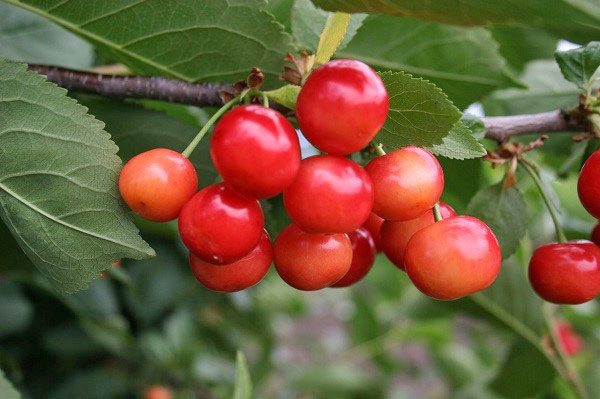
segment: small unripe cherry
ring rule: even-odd
[[[470,216],[455,216],[435,223],[416,232],[408,242],[404,255],[404,262],[407,274],[411,280],[420,291],[429,296],[441,300],[454,300],[481,291],[493,283],[499,273],[501,265],[501,252],[498,242],[491,229],[480,220]]]
[[[198,180],[194,166],[187,158],[180,153],[164,148],[157,148],[139,154],[130,159],[124,166],[119,177],[119,190],[123,199],[132,210],[147,220],[158,222],[166,222],[177,218],[182,208],[197,190]]]
[[[600,223],[596,225],[592,231],[591,236],[591,241],[595,243],[596,245],[600,246]]]
[[[375,243],[377,250],[380,251],[382,250],[381,245],[381,229],[383,222],[384,224],[384,220],[375,214],[371,213],[368,218],[363,224],[363,227],[367,229],[370,233]]]
[[[315,233],[345,233],[353,231],[362,225],[368,217],[371,211],[373,203],[373,192],[371,180],[363,168],[354,161],[340,156],[328,155],[320,155],[307,158],[303,160],[295,180],[283,193],[284,205],[293,223],[306,232]]]
[[[426,227],[435,223],[433,211],[429,210],[418,218],[405,221],[385,221],[381,228],[381,249],[391,262],[400,269],[404,271],[404,253],[407,245],[411,237],[418,231]],[[448,205],[442,202],[439,202],[440,213],[443,220],[456,215],[455,211]]]
[[[573,329],[569,323],[565,321],[560,321],[555,326],[557,335],[559,339],[560,344],[563,350],[567,356],[574,356],[581,352],[583,348],[584,344],[582,337],[577,334]]]
[[[540,297],[549,302],[560,304],[579,304],[587,302],[600,294],[600,247],[588,241],[581,240],[562,243],[553,243],[542,245],[534,251],[529,264],[529,279],[533,288]]]
[[[257,246],[248,254],[241,259],[228,264],[218,265],[206,262],[196,256],[190,252],[190,267],[196,278],[201,284],[212,291],[223,292],[236,292],[250,287],[255,285],[262,280],[267,273],[272,262],[272,248],[269,236],[265,230]]]
[[[310,291],[317,290],[328,287],[338,281],[349,271],[352,260],[352,245],[347,234],[312,234],[306,233],[293,224],[282,230],[274,243],[274,264],[279,275],[289,285],[299,290]]]
[[[209,186],[201,190],[189,200],[180,213],[178,224],[182,241],[196,256],[207,262],[218,264],[232,263],[248,254],[257,244],[263,233],[264,223],[263,213],[257,200],[238,193],[224,184],[220,183]]]
[[[441,166],[436,158],[428,151],[419,147],[407,146],[396,150],[382,156],[377,157],[370,161],[365,168],[372,181],[375,194],[374,199],[373,212],[384,219],[397,221],[415,219],[433,207],[439,200],[444,188],[444,176]]]
[[[154,385],[147,388],[144,393],[144,399],[171,399],[174,397],[171,389],[165,386],[161,385]]]
[[[351,286],[364,278],[373,266],[377,251],[375,243],[369,231],[366,228],[362,227],[354,231],[355,232],[348,233],[352,246],[352,261],[349,271],[338,281],[330,286],[338,288]]]
[[[600,220],[600,150],[597,150],[587,159],[582,168],[578,180],[578,192],[579,198],[582,204],[591,215]]]

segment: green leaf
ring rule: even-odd
[[[5,0],[8,2],[30,10],[55,22],[94,44],[104,55],[126,65],[136,73],[152,75],[167,75],[189,81],[234,81],[245,78],[253,67],[259,67],[275,81],[283,66],[283,55],[293,50],[290,37],[271,15],[261,9],[266,3],[261,0],[217,0],[202,2],[195,0],[185,0],[174,2],[159,0],[138,1],[127,4],[119,2],[104,2],[99,6],[90,8],[88,0]]]
[[[350,20],[350,14],[337,12],[329,15],[319,39],[317,50],[315,56],[315,64],[323,64],[329,61],[343,39]]]
[[[394,72],[388,71],[380,74],[388,92],[390,100],[390,109],[388,117],[382,129],[374,140],[383,144],[389,150],[408,145],[429,146],[440,143],[460,117],[461,113],[438,87],[427,81],[402,72]]]
[[[466,28],[419,21],[411,19],[382,16],[369,16],[347,47],[336,54],[340,57],[359,59],[381,70],[404,71],[428,79],[440,87],[460,109],[478,100],[484,95],[499,88],[519,85],[506,65],[505,61],[498,52],[498,45],[487,30],[480,28]]]
[[[521,25],[497,25],[489,28],[495,41],[499,43],[500,47],[500,54],[506,59],[509,64],[520,72],[529,61],[537,59],[547,59],[554,53],[558,42],[558,37],[544,30],[529,27]]]
[[[47,396],[50,399],[82,398],[91,399],[118,398],[126,397],[130,390],[131,382],[127,374],[120,370],[107,368],[94,368],[96,369],[79,370],[69,375],[65,381],[57,385],[55,389]]]
[[[514,253],[520,240],[524,237],[526,229],[527,219],[527,211],[525,202],[521,193],[514,187],[508,188],[504,188],[501,182],[495,185],[484,188],[475,195],[471,200],[467,209],[467,214],[474,216],[484,221],[494,232],[499,242],[502,249],[502,255],[505,258]]]
[[[320,39],[320,36],[324,28],[329,15],[331,14],[314,6],[310,0],[296,0],[291,11],[291,20],[292,32],[295,40],[300,47],[315,53]],[[351,16],[346,28],[345,34],[337,47],[338,51],[344,48],[354,36],[366,17],[366,14],[356,14]]]
[[[483,157],[486,153],[486,151],[482,144],[475,138],[473,133],[466,123],[461,120],[459,120],[452,128],[447,136],[444,136],[442,144],[437,144],[432,146],[431,149],[434,154],[453,159],[458,159],[462,160]]]
[[[290,85],[286,85],[276,89],[265,92],[269,99],[274,101],[290,109],[295,109],[297,98],[299,94],[300,90],[300,86]]]
[[[34,267],[31,262],[23,252],[4,223],[0,219],[0,255],[0,272],[4,273],[17,271],[21,273],[34,270]]]
[[[238,351],[236,357],[236,371],[235,388],[233,396],[233,399],[252,399],[252,384],[250,374],[248,368],[247,361],[242,351]]]
[[[452,0],[424,2],[420,0],[371,0],[355,1],[333,0],[312,0],[316,5],[329,11],[340,11],[352,13],[363,12],[375,13],[399,16],[407,16],[445,23],[464,25],[487,25],[495,23],[510,23],[517,22],[531,26],[542,27],[558,33],[568,39],[576,41],[585,41],[592,40],[600,34],[600,4],[595,0],[554,0],[550,2],[546,0],[508,1],[468,0]]]
[[[527,89],[508,89],[496,91],[484,100],[483,104],[486,115],[510,115],[543,112],[558,108],[576,105],[580,91],[577,87],[563,78],[556,63],[550,60],[529,62],[520,78],[528,87]]]
[[[0,280],[0,320],[3,320],[0,324],[0,337],[10,334],[20,333],[29,326],[33,316],[33,307],[29,300],[25,297],[17,284],[8,280]]]
[[[94,57],[93,48],[87,43],[76,36],[37,15],[14,6],[0,3],[0,56],[19,61],[57,65],[74,68],[87,68],[92,64]]]
[[[21,395],[19,394],[8,380],[1,369],[0,371],[0,396],[4,399],[21,399]]]
[[[555,57],[563,75],[567,80],[574,83],[580,88],[585,91],[589,90],[592,85],[592,78],[600,66],[600,42],[592,42],[584,46],[574,49],[566,51],[556,51]]]
[[[103,124],[86,113],[86,109],[65,95],[67,91],[44,80],[41,76],[27,70],[24,64],[0,60],[0,153],[0,215],[25,253],[58,291],[71,292],[83,288],[114,260],[125,257],[142,258],[154,255],[154,251],[139,237],[119,198],[117,179],[121,163],[116,154],[117,148],[103,129]]]

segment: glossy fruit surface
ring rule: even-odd
[[[288,225],[278,236],[274,244],[274,264],[279,275],[289,285],[297,289],[307,291],[318,290],[329,286],[338,281],[349,271],[352,260],[352,244],[347,234],[307,234],[295,225]]]
[[[594,244],[588,241],[581,240],[564,243],[552,243],[541,246],[534,251],[529,264],[529,279],[532,286],[538,295],[547,301],[559,304],[580,304],[588,301],[600,294],[600,248]]]
[[[354,60],[335,60],[322,65],[313,71],[302,87],[297,100],[296,113],[299,125],[305,137],[316,147],[322,151],[337,155],[347,155],[366,147],[384,124],[389,110],[389,101],[387,92],[381,79],[374,70],[362,62]]]
[[[265,198],[275,196],[292,183],[300,165],[300,150],[298,137],[293,126],[283,115],[276,111],[257,105],[242,105],[226,113],[219,121],[215,127],[211,140],[210,154],[214,164],[224,181],[237,191],[256,198]]]
[[[427,295],[439,300],[451,300],[460,298],[482,290],[489,286],[496,278],[500,270],[501,262],[501,251],[497,240],[490,228],[480,220],[469,216],[455,216],[435,223],[416,232],[408,242],[404,255],[404,260],[407,274],[418,289]]]
[[[600,220],[600,150],[593,153],[586,161],[581,169],[578,181],[578,192],[579,198],[582,204],[591,215]]]
[[[404,253],[407,245],[411,237],[418,231],[426,227],[435,223],[434,218],[433,211],[429,210],[418,218],[405,221],[385,221],[381,228],[381,249],[391,262],[399,268],[404,270]],[[440,211],[443,220],[456,215],[455,211],[447,204],[440,202]]]
[[[408,220],[417,218],[433,207],[442,194],[444,186],[444,176],[441,166],[436,158],[429,152],[419,147],[409,146],[398,149],[383,156],[375,157],[365,168],[373,182],[375,196],[373,212],[387,220]]]
[[[190,253],[190,266],[197,280],[208,289],[219,292],[236,292],[253,286],[262,280],[268,271],[272,261],[272,248],[269,236],[265,231],[256,247],[250,253],[239,260],[232,263],[221,265],[217,265],[206,262]]]
[[[165,386],[159,385],[154,385],[147,388],[144,393],[144,399],[173,399],[174,397],[173,393],[171,389]]]
[[[257,244],[263,233],[264,220],[262,211],[258,201],[240,194],[221,183],[206,187],[200,191],[184,206],[179,217],[179,231],[183,242],[197,257],[211,263],[230,263],[240,259],[248,254]]]
[[[378,250],[378,251],[382,251],[381,244],[381,228],[385,220],[375,214],[371,213],[366,221],[364,222],[363,227],[367,229],[370,232],[373,239]]]
[[[348,234],[352,245],[352,261],[349,271],[338,281],[330,286],[338,288],[351,286],[365,277],[372,267],[374,262],[377,251],[375,243],[369,231],[366,228],[362,227]]]
[[[596,245],[600,246],[600,224],[597,224],[592,231],[591,236],[591,241],[595,243]]]
[[[320,155],[307,158],[302,161],[299,171],[292,185],[285,190],[283,196],[285,208],[293,222],[304,231],[312,233],[344,233],[353,231],[362,225],[369,216],[373,203],[373,192],[371,180],[365,171],[355,162],[340,156],[326,155]]]
[[[139,154],[129,160],[124,166],[119,177],[119,190],[123,199],[132,210],[147,220],[158,222],[166,222],[177,218],[182,208],[197,190],[198,180],[194,166],[188,159],[178,152],[163,148],[157,148]]]

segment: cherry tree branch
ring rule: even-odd
[[[536,133],[561,133],[578,131],[582,131],[586,128],[581,121],[577,122],[578,118],[573,118],[567,111],[561,110],[554,110],[552,111],[534,114],[530,114],[507,116],[483,117],[482,120],[486,128],[486,133],[485,137],[500,142],[505,142],[512,136]]]

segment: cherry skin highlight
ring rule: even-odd
[[[373,203],[373,192],[371,180],[365,171],[355,162],[340,156],[326,155],[320,155],[307,158],[302,161],[299,172],[291,186],[284,190],[283,197],[285,207],[293,223],[306,232],[313,233],[345,233],[353,231],[362,225],[369,216]]]
[[[404,260],[406,271],[410,279],[420,291],[429,296],[441,300],[453,300],[469,295],[487,288],[496,278],[499,273],[501,265],[501,251],[497,240],[490,228],[480,220],[469,216],[455,216],[435,223],[416,232],[408,242],[404,255]]]
[[[600,150],[597,150],[587,159],[582,168],[578,180],[578,192],[579,198],[582,204],[591,215],[600,220]]]
[[[370,161],[365,168],[373,182],[375,196],[373,212],[384,219],[397,221],[414,219],[419,217],[430,209],[438,202],[444,187],[444,176],[441,166],[436,158],[429,152],[419,147],[410,146],[399,149],[382,156],[377,157]]]
[[[348,233],[352,246],[352,261],[349,271],[338,281],[330,286],[338,288],[351,286],[364,278],[373,266],[377,251],[375,243],[371,234],[366,228],[362,227],[354,231],[355,232]]]
[[[587,302],[600,294],[600,248],[589,241],[582,240],[563,243],[553,243],[542,245],[534,251],[529,264],[529,279],[533,288],[540,297],[549,302],[560,304],[579,304]]]
[[[220,183],[206,187],[198,192],[183,208],[179,217],[179,231],[183,242],[197,257],[207,262],[218,264],[231,263],[247,255],[257,244],[263,233],[264,220],[262,210],[257,200],[239,194],[224,184]]]
[[[600,246],[600,223],[596,225],[592,231],[591,236],[591,241],[595,243],[596,245]]]
[[[382,251],[381,242],[381,228],[385,220],[375,214],[371,213],[366,221],[364,222],[363,227],[367,229],[370,233],[376,245],[378,251]]]
[[[279,275],[289,285],[299,290],[312,291],[328,287],[341,279],[349,271],[352,260],[352,244],[347,234],[307,234],[295,225],[288,225],[278,236],[274,244],[274,264]]]
[[[259,199],[271,197],[280,193],[293,182],[300,165],[300,148],[298,138],[294,128],[288,120],[277,111],[257,105],[242,105],[226,113],[219,121],[215,127],[211,140],[210,154],[214,164],[224,181],[237,191]]]
[[[435,223],[433,211],[429,210],[418,218],[405,221],[385,221],[381,228],[381,248],[384,253],[393,264],[404,271],[404,255],[406,247],[411,237],[418,231],[426,227]],[[455,211],[447,204],[440,202],[439,205],[442,218],[445,219],[456,215]]]
[[[389,110],[389,98],[383,82],[377,73],[364,63],[354,60],[333,60],[315,69],[301,88],[297,101],[296,112],[298,123],[304,135],[314,146],[322,151],[336,155],[348,155],[367,146],[384,124]]]
[[[266,231],[264,231],[262,236],[256,247],[248,254],[241,259],[228,264],[218,265],[206,262],[196,256],[190,252],[190,267],[196,278],[201,284],[212,291],[223,292],[236,292],[250,287],[255,285],[262,280],[269,270],[273,257],[270,239]]]
[[[123,199],[132,210],[146,220],[158,222],[166,222],[177,218],[182,208],[197,190],[198,180],[194,166],[187,158],[180,153],[164,148],[157,148],[139,154],[129,160],[124,166],[119,177],[119,190]]]

